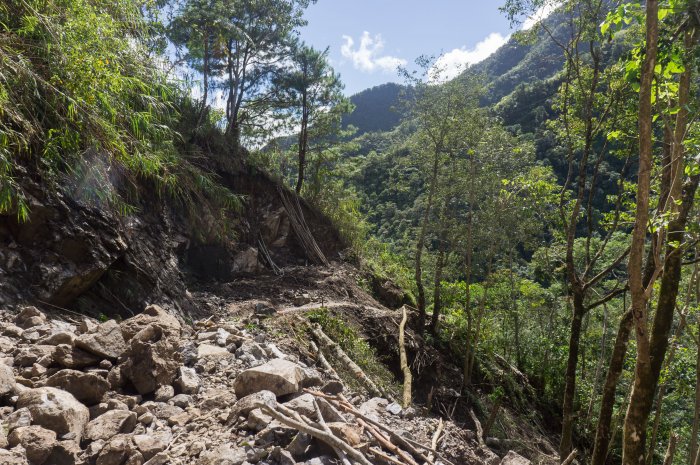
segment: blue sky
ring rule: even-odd
[[[433,55],[445,54],[442,63],[448,74],[456,74],[458,68],[464,64],[481,61],[504,43],[512,32],[507,20],[498,9],[504,1],[475,0],[319,0],[316,4],[309,7],[305,15],[309,24],[300,31],[302,39],[317,48],[330,47],[330,56],[332,64],[341,75],[346,87],[346,94],[350,95],[369,87],[392,81],[400,81],[395,71],[398,64],[412,63],[420,54]]]

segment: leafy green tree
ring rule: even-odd
[[[328,138],[340,134],[342,115],[352,111],[352,106],[342,93],[343,85],[338,74],[334,72],[328,61],[328,49],[320,51],[301,43],[295,46],[285,70],[273,81],[279,95],[280,112],[288,118],[286,125],[299,128],[297,147],[298,162],[297,179],[295,187],[297,193],[301,193],[305,177],[305,173],[309,151],[314,149],[315,144],[319,150],[317,159],[320,163],[323,144],[327,144]],[[319,172],[318,166],[316,172],[317,176]]]

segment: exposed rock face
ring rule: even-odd
[[[305,377],[304,371],[296,364],[285,360],[275,359],[263,365],[249,369],[241,373],[235,380],[234,387],[237,396],[242,397],[259,391],[266,390],[270,391],[279,396],[299,392]]]
[[[65,391],[51,387],[42,387],[21,392],[17,401],[17,408],[27,408],[32,415],[33,423],[53,431],[59,435],[73,433],[77,442],[81,438],[85,427],[89,419],[89,411],[84,405],[77,401],[73,395]]]
[[[49,377],[45,383],[46,386],[59,388],[71,393],[79,401],[89,406],[100,402],[110,387],[109,383],[105,378],[92,373],[87,373],[70,369],[65,369]]]
[[[123,373],[141,395],[153,392],[160,386],[172,384],[180,365],[179,359],[178,340],[174,337],[170,336],[162,326],[154,324],[150,324],[136,334],[129,342],[129,347],[125,355],[127,361],[124,366]]]
[[[75,342],[76,347],[103,358],[115,360],[125,352],[126,346],[120,327],[113,319],[99,325],[94,332],[87,333],[78,337]]]

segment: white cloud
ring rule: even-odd
[[[457,76],[468,66],[482,61],[507,42],[510,36],[504,36],[497,32],[493,32],[470,49],[466,47],[458,48],[444,54],[438,59],[430,73],[432,80],[446,81]],[[439,74],[439,78],[435,75]]]
[[[522,30],[529,30],[539,22],[546,18],[562,5],[562,1],[550,1],[552,2],[547,2],[543,5],[534,13],[523,21]]]
[[[365,72],[371,72],[378,71],[391,72],[395,71],[397,67],[406,65],[406,60],[388,55],[380,55],[384,47],[384,42],[380,34],[372,36],[369,32],[364,31],[360,39],[359,47],[355,48],[355,42],[351,36],[343,35],[344,44],[341,47],[341,53],[344,58],[352,61],[354,68],[358,69]]]

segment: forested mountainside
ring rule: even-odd
[[[5,0],[0,7],[0,463],[42,465],[285,464],[549,464],[700,465],[700,137],[698,79],[700,68],[700,3],[696,0],[608,1],[505,0],[499,9],[516,27],[547,10],[553,13],[532,27],[518,32],[489,58],[448,79],[430,50],[400,71],[402,84],[384,84],[347,98],[329,50],[304,43],[305,11],[314,0],[120,0]]]

